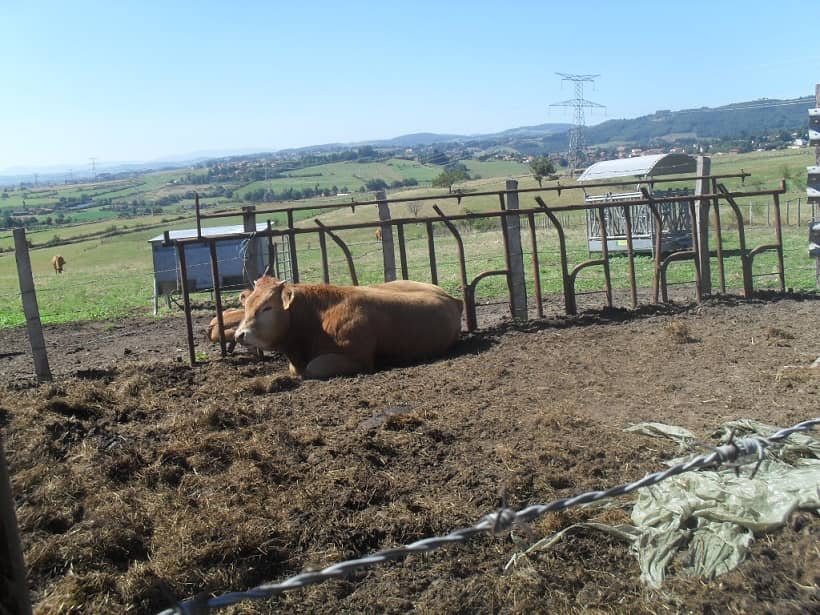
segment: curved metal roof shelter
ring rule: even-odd
[[[653,155],[619,159],[598,162],[587,168],[578,178],[579,182],[599,180],[621,177],[643,177],[691,173],[696,172],[696,159],[688,154],[659,154]]]

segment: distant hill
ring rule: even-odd
[[[585,128],[585,141],[587,145],[632,144],[647,144],[653,142],[673,142],[677,140],[703,141],[741,139],[757,135],[767,135],[782,131],[806,131],[808,122],[807,109],[814,107],[814,96],[795,99],[764,99],[714,108],[705,107],[678,111],[661,110],[653,114],[631,119],[610,120]],[[566,132],[537,138],[511,136],[504,144],[513,147],[522,153],[561,152],[566,150],[568,137]]]
[[[739,139],[785,131],[805,131],[807,127],[807,109],[814,106],[814,96],[795,99],[763,99],[713,108],[705,107],[676,111],[662,110],[639,118],[610,120],[585,128],[586,145],[597,146],[659,143],[686,140],[690,142]],[[266,152],[262,150],[252,153],[248,151],[204,152],[167,158],[161,161],[145,162],[125,162],[98,166],[98,173],[116,175],[190,166],[208,159],[231,157],[254,158],[265,156],[294,156],[338,152],[368,145],[378,148],[413,148],[441,146],[445,149],[461,146],[482,150],[501,148],[527,154],[556,153],[566,151],[571,125],[566,123],[549,123],[508,129],[497,133],[468,135],[429,133],[414,133],[386,139],[349,143],[333,143]],[[63,180],[71,165],[61,167],[21,169],[9,170],[0,176],[0,185],[31,181],[36,172],[41,182]],[[87,176],[88,172],[74,172],[75,177]]]

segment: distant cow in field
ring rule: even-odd
[[[51,262],[56,274],[60,274],[63,273],[63,268],[66,263],[65,259],[60,255],[54,255]]]
[[[382,232],[381,228],[377,228],[375,232],[375,237],[378,242],[381,242],[383,239]]]
[[[225,309],[222,313],[227,352],[232,353],[236,345],[235,336],[236,329],[244,317],[244,309]],[[206,334],[210,342],[219,343],[220,339],[219,334],[218,318],[214,317],[210,322],[206,330]]]
[[[440,288],[431,284],[408,281],[397,281],[371,286],[353,287],[324,285],[294,284],[264,276],[256,282],[255,290],[245,302],[245,317],[235,332],[236,341],[242,344],[283,352],[290,362],[290,371],[305,378],[326,378],[372,371],[378,361],[412,361],[442,355],[456,342],[460,334],[462,301],[452,297]]]

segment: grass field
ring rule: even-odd
[[[52,248],[31,250],[31,256],[42,319],[45,323],[117,318],[132,312],[150,313],[153,294],[152,260],[147,240],[167,229],[191,228],[195,224],[188,211],[169,221],[169,214],[124,220],[109,220],[32,232],[28,236],[37,246],[58,235],[62,240],[92,235],[88,240]],[[783,228],[787,287],[806,290],[814,288],[814,263],[806,256],[807,234],[805,227],[810,212],[803,204],[801,226],[796,226],[796,199],[806,194],[800,180],[813,158],[806,149],[713,158],[713,173],[730,173],[745,169],[754,175],[745,182],[746,189],[775,188],[783,175],[791,177],[788,194],[780,198],[782,203],[792,200],[791,224]],[[470,197],[469,192],[502,190],[508,177],[516,178],[520,188],[538,187],[525,166],[512,163],[474,163],[470,171],[483,177],[460,186],[467,194],[460,202],[444,198],[437,202],[447,214],[498,209],[498,196]],[[496,222],[461,225],[467,259],[468,279],[473,279],[479,272],[504,268],[502,238]],[[382,278],[381,244],[376,242],[372,229],[339,232],[353,251],[360,283],[379,282]],[[15,326],[24,323],[13,253],[0,254],[0,326]],[[557,272],[557,243],[554,231],[538,230],[541,283],[545,295],[561,293],[561,282]],[[455,243],[442,226],[436,238],[436,255],[440,284],[455,294],[460,291]],[[299,226],[313,226],[315,214],[327,225],[377,220],[376,206],[342,207],[338,210],[298,212]],[[423,224],[407,226],[409,271],[411,279],[430,280],[427,245]],[[299,236],[300,270],[304,281],[322,281],[317,236]],[[570,266],[588,259],[582,214],[566,216]],[[773,241],[773,229],[765,224],[767,203],[760,199],[752,204],[753,225],[746,230],[749,247]],[[339,283],[350,283],[342,252],[328,240],[331,281]],[[584,270],[578,277],[578,292],[596,291],[604,288],[601,267]],[[479,284],[479,298],[505,297],[505,279],[492,276]],[[582,202],[583,194],[578,190],[543,193],[549,205],[563,205]],[[691,265],[679,262],[669,267],[670,284],[685,284],[694,277]],[[626,258],[614,258],[611,267],[614,288],[627,289]],[[649,257],[637,258],[638,286],[651,287],[652,262]],[[739,259],[729,259],[726,278],[730,289],[741,287]],[[756,259],[755,275],[775,272],[776,258],[765,253]],[[412,199],[442,192],[423,187],[391,193],[388,197]],[[534,292],[526,227],[522,232],[529,297]],[[723,210],[725,248],[735,247],[737,239],[729,224],[729,209]],[[59,251],[67,261],[66,274],[57,277],[51,268],[50,258]],[[757,288],[776,288],[777,277],[764,274],[754,280]],[[352,163],[322,166],[320,172],[349,173]],[[393,217],[413,217],[406,204],[393,205]],[[167,185],[167,175],[157,174],[147,176],[157,187]],[[209,221],[208,226],[241,223],[238,217]],[[270,218],[278,225],[284,224],[285,214],[263,215],[258,221]],[[432,202],[424,202],[418,216],[433,216]],[[521,208],[534,207],[533,195],[521,195]],[[12,246],[11,233],[0,233],[0,247]],[[728,180],[729,190],[742,189],[739,180]],[[423,172],[409,161],[394,161],[408,164],[412,173]],[[717,288],[717,263],[713,263],[713,286]],[[114,224],[119,235],[105,236]],[[748,203],[739,203],[748,217]],[[305,203],[275,204],[278,208]]]

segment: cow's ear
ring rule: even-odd
[[[294,287],[290,285],[285,285],[282,282],[282,304],[284,309],[287,310],[289,309],[293,301],[295,293]]]

